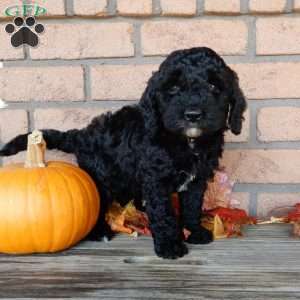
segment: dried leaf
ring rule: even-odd
[[[112,230],[116,232],[120,232],[130,234],[137,232],[144,235],[151,235],[148,219],[145,213],[138,211],[135,207],[133,202],[129,202],[124,208],[118,202],[113,202],[106,215],[106,222],[110,225]]]
[[[213,216],[217,215],[225,222],[226,222],[243,225],[246,224],[254,224],[256,223],[256,219],[252,217],[249,217],[245,211],[241,209],[233,208],[229,208],[219,207],[212,210],[206,212],[207,215]]]
[[[294,209],[288,213],[287,220],[288,218],[288,222],[300,222],[300,203],[298,203],[294,205]]]
[[[241,226],[245,224],[252,224],[256,222],[256,220],[248,216],[245,211],[229,207],[233,204],[232,195],[232,190],[233,184],[224,170],[221,170],[216,172],[214,180],[208,184],[208,188],[205,195],[204,206],[206,209],[204,216],[202,219],[202,225],[213,232],[215,239],[241,235]],[[113,231],[131,234],[134,232],[144,235],[151,235],[147,215],[143,212],[137,210],[132,202],[128,203],[123,209],[118,203],[114,202],[106,215],[106,219]],[[172,194],[172,203],[176,217],[180,217],[180,204],[178,194]],[[186,239],[189,236],[191,232],[186,229],[183,229],[183,234]]]
[[[242,234],[241,229],[242,225],[251,224],[256,224],[256,219],[252,217],[249,217],[245,211],[240,209],[235,209],[219,207],[212,210],[206,212],[206,218],[211,218],[213,221],[213,232],[216,239],[219,238],[229,237],[236,236],[241,236]]]
[[[217,207],[229,207],[231,206],[233,201],[232,196],[233,183],[234,182],[230,181],[228,174],[225,171],[221,169],[222,170],[216,171],[213,181],[208,182],[208,186],[204,196],[203,210],[209,210],[213,209]]]
[[[211,216],[207,216],[202,219],[201,225],[212,232],[213,232],[214,239],[220,239],[228,237],[225,231],[224,225],[221,219],[217,214],[216,216],[212,217]]]
[[[132,234],[133,230],[124,226],[125,222],[125,219],[124,208],[122,208],[120,204],[116,202],[113,202],[106,215],[106,220],[107,222],[110,226],[112,230],[116,232],[120,232],[130,234]]]
[[[296,203],[298,204],[295,204],[293,210],[289,212],[286,218],[286,221],[289,223],[293,223],[294,225],[293,230],[293,234],[298,237],[300,237],[300,203]]]

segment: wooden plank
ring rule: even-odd
[[[127,236],[119,236],[109,243],[97,242],[84,242],[70,250],[54,254],[45,254],[26,256],[16,256],[0,255],[0,298],[29,298],[75,298],[116,299],[274,299],[300,299],[300,240],[289,237],[291,227],[284,225],[268,225],[260,227],[252,227],[245,231],[246,236],[241,239],[220,240],[208,245],[189,245],[190,253],[182,259],[176,260],[161,260],[154,255],[151,237],[142,237],[135,240]]]

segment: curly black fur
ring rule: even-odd
[[[194,48],[172,52],[162,64],[157,72],[151,78],[139,104],[125,107],[114,113],[110,113],[97,117],[85,128],[81,130],[74,129],[64,132],[53,130],[42,130],[49,149],[58,149],[68,153],[75,153],[80,167],[87,171],[95,181],[101,194],[101,215],[98,223],[91,234],[95,238],[100,238],[108,232],[108,227],[104,220],[104,214],[113,199],[124,204],[133,198],[137,206],[141,208],[142,198],[146,203],[146,211],[148,215],[157,255],[164,258],[176,258],[188,253],[182,237],[182,227],[187,228],[192,232],[187,241],[191,243],[209,243],[212,239],[212,234],[199,225],[203,195],[206,189],[208,180],[212,178],[222,154],[224,142],[224,133],[229,127],[234,134],[240,134],[244,112],[246,108],[246,102],[238,83],[238,77],[213,50],[206,48]],[[26,148],[27,136],[22,134],[10,142],[0,151],[1,156],[12,155]],[[182,215],[178,223],[175,218],[169,195],[179,190]]]

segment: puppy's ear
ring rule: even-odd
[[[145,90],[140,101],[140,107],[142,108],[142,112],[144,117],[145,128],[148,134],[152,137],[156,134],[159,129],[160,123],[159,103],[159,97],[158,88],[161,77],[159,71],[153,73],[152,77],[151,77]]]
[[[240,134],[241,132],[242,127],[242,123],[244,119],[243,115],[247,107],[247,105],[245,97],[239,85],[239,80],[237,75],[233,70],[229,69],[230,71],[230,84],[229,89],[231,90],[230,93],[230,107],[229,111],[228,124],[230,128],[231,131],[236,135]]]

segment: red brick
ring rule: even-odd
[[[286,0],[250,0],[249,4],[249,8],[250,12],[259,13],[279,13],[284,11],[286,4]]]
[[[270,218],[271,216],[275,216],[278,217],[286,215],[288,211],[290,211],[292,207],[295,204],[300,202],[300,193],[262,193],[258,195],[258,202],[257,206],[258,214],[259,217],[263,217]]]
[[[96,66],[91,68],[92,98],[98,100],[136,100],[140,98],[152,73],[158,67],[155,65],[112,65],[110,66],[107,65],[103,66]]]
[[[77,128],[79,129],[84,127],[96,116],[101,114],[107,111],[103,109],[91,108],[86,109],[82,108],[55,109],[48,108],[50,109],[39,109],[35,110],[34,115],[34,120],[35,128],[40,129],[44,129],[48,128],[60,130],[64,131],[70,129]]]
[[[24,58],[23,47],[16,48],[12,46],[11,41],[11,35],[7,34],[5,30],[4,31],[5,26],[3,26],[3,29],[1,26],[0,35],[0,46],[1,44],[0,51],[0,60],[15,60]]]
[[[233,201],[238,203],[240,204],[234,204],[233,207],[245,210],[248,214],[249,212],[250,199],[250,195],[249,193],[241,192],[234,192],[232,195],[232,197]]]
[[[227,171],[234,180],[241,183],[300,183],[300,150],[275,150],[229,150],[225,151],[223,160],[221,165],[225,165]]]
[[[26,133],[28,130],[28,124],[27,111],[23,110],[19,110],[3,109],[5,110],[0,110],[0,135],[1,141],[5,143],[7,142],[14,137],[19,134]]]
[[[300,63],[296,62],[275,62],[273,63],[259,63],[247,64],[249,63],[232,65],[232,68],[236,70],[240,78],[241,85],[247,97],[251,99],[285,98],[300,98],[300,86],[299,82],[300,74]]]
[[[118,0],[117,5],[117,11],[120,15],[129,16],[147,16],[152,14],[152,0]]]
[[[72,59],[110,57],[129,57],[134,55],[134,47],[131,38],[132,38],[133,26],[127,23],[89,23],[71,24],[47,24],[46,26],[47,34],[41,35],[40,44],[36,49],[32,48],[31,51],[31,57],[34,59]]]
[[[220,0],[207,0],[209,1],[205,1],[205,8],[204,6],[205,12],[211,13],[222,14],[236,14],[240,13],[240,0],[226,0],[228,1]]]
[[[296,11],[300,11],[300,0],[294,0],[294,10]]]
[[[83,71],[81,67],[59,67],[17,68],[10,67],[8,68],[0,69],[0,98],[9,101],[28,101],[32,100],[39,101],[62,100],[81,100],[84,98],[83,87]]]
[[[44,0],[39,0],[34,2],[37,3],[41,6],[47,9],[47,15],[50,16],[56,16],[65,15],[65,5],[64,0],[53,0],[45,2]]]
[[[88,15],[99,16],[103,16],[107,15],[107,4],[108,6],[107,0],[88,0],[90,1],[82,0],[74,0],[73,4],[74,10],[74,14],[77,15]]]
[[[196,0],[161,0],[161,5],[162,15],[167,16],[191,16],[196,14],[197,8],[196,4]]]
[[[168,55],[171,51],[184,48],[203,46],[211,47],[219,53],[231,55],[244,54],[246,53],[248,32],[245,22],[240,20],[233,20],[209,19],[211,20],[165,21],[147,22],[143,25],[141,30],[142,38],[142,50],[144,55]]]
[[[259,140],[268,142],[275,141],[293,141],[300,140],[300,107],[267,107],[259,110],[258,117],[258,136]]]
[[[298,18],[283,17],[277,18],[259,18],[256,23],[257,33],[257,55],[268,55],[291,54],[300,54],[300,19]]]

